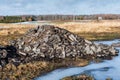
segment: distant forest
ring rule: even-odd
[[[100,19],[105,20],[109,20],[120,19],[120,15],[114,14],[99,14],[95,15],[38,15],[40,16],[33,15],[29,15],[15,16],[0,16],[0,23],[14,23],[18,22],[33,21],[70,21],[85,20],[96,20]]]

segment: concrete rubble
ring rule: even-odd
[[[102,58],[103,57],[110,56],[114,56],[118,55],[118,52],[114,47],[102,44],[96,44],[83,38],[68,31],[64,29],[59,28],[51,25],[44,25],[40,26],[36,27],[38,28],[31,29],[22,37],[16,40],[11,41],[9,45],[8,46],[0,47],[0,65],[4,65],[10,62],[12,62],[16,64],[19,63],[24,62],[28,62],[34,60],[38,60],[45,59],[49,60],[51,59],[64,58],[71,57],[69,58],[82,57],[89,56]]]

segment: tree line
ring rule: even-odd
[[[98,14],[96,15],[29,15],[15,16],[0,16],[0,22],[3,23],[15,23],[19,22],[32,21],[45,21],[43,20],[48,21],[69,21],[84,20],[95,20],[99,19],[108,20],[120,19],[120,15],[115,14],[117,15],[113,14]]]
[[[20,16],[1,16],[0,19],[0,23],[14,23],[21,22],[30,21],[34,21],[34,17],[32,16],[24,16],[26,17]]]

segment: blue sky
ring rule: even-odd
[[[120,0],[0,0],[0,15],[16,15],[33,14],[37,15],[42,14],[119,14],[120,12]]]

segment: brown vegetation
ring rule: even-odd
[[[58,26],[60,26],[60,27],[68,30],[85,38],[89,40],[102,40],[120,38],[120,21],[118,20],[112,20],[110,21],[102,21],[98,22],[94,21],[82,22],[51,22],[50,24]],[[8,44],[9,41],[13,39],[17,39],[15,38],[22,36],[27,30],[36,26],[37,25],[31,24],[2,24],[1,22],[0,27],[0,41],[1,39],[0,44],[4,45],[2,44]],[[42,23],[38,24],[41,25],[42,25]]]
[[[88,61],[84,59],[75,59],[77,60],[71,59],[66,59],[64,60],[59,60],[55,61],[55,60],[48,62],[50,61],[37,61],[24,64],[20,64],[19,66],[13,66],[15,65],[8,63],[10,64],[7,64],[4,68],[0,68],[0,79],[5,80],[7,79],[12,80],[31,80],[36,77],[39,76],[44,73],[48,72],[57,68],[75,66],[84,66],[88,64]]]
[[[82,74],[78,76],[72,76],[63,78],[62,80],[93,80],[95,79],[91,76],[84,74]]]

